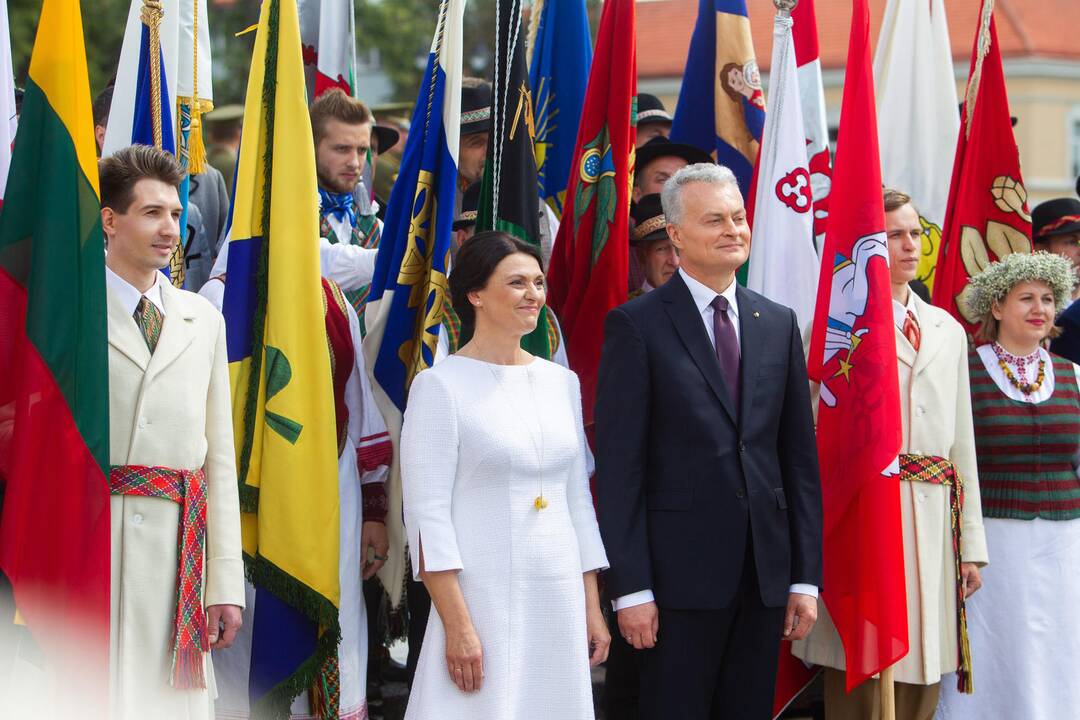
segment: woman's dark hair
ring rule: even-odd
[[[542,269],[543,263],[539,248],[502,231],[485,231],[475,235],[464,243],[458,252],[450,274],[449,283],[452,306],[462,322],[462,343],[472,336],[475,326],[475,311],[468,298],[468,293],[483,289],[487,284],[497,265],[508,256],[519,253],[533,257]]]

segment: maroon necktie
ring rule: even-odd
[[[740,353],[738,340],[732,323],[728,315],[729,302],[725,297],[717,295],[710,304],[714,310],[713,321],[715,351],[722,375],[737,413],[739,406],[739,385]]]

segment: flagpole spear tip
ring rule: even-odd
[[[798,0],[773,0],[773,3],[779,13],[783,17],[790,17],[792,11],[798,3]]]

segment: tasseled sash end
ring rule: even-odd
[[[182,690],[195,689],[203,689],[207,687],[204,668],[203,652],[197,648],[187,648],[174,651],[172,671],[170,677],[170,684],[173,688]]]

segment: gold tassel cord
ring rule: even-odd
[[[189,174],[199,174],[205,171],[206,161],[206,152],[202,132],[202,114],[213,109],[212,102],[201,100],[198,90],[198,81],[199,61],[198,57],[199,43],[199,17],[201,13],[201,0],[194,0],[193,45],[193,81],[192,96],[190,106],[190,117],[188,147],[188,162]]]
[[[154,110],[151,114],[154,142],[156,149],[162,149],[163,143],[162,135],[163,131],[160,113],[161,101],[161,86],[160,82],[161,66],[160,35],[160,24],[164,14],[162,3],[158,0],[144,0],[140,15],[141,22],[148,28],[151,75],[151,100]]]
[[[993,13],[994,0],[985,0],[980,18],[979,33],[975,63],[966,89],[964,123],[965,139],[970,137],[971,122],[980,84],[983,61],[990,48],[990,25]]]

